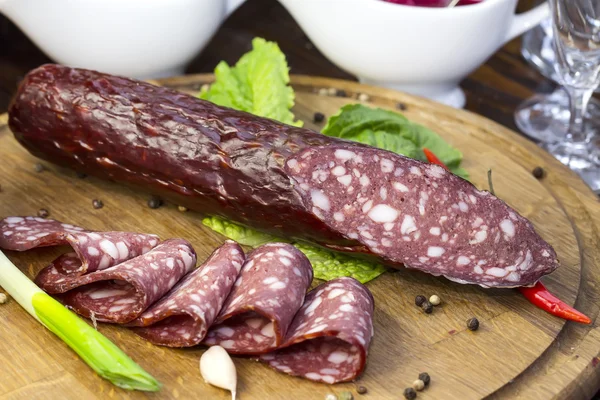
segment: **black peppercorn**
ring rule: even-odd
[[[34,166],[34,168],[35,172],[40,173],[44,171],[45,169],[44,165],[40,163],[36,163]]]
[[[433,306],[429,301],[425,301],[421,306],[421,307],[426,314],[431,314],[433,311]]]
[[[98,199],[94,199],[92,202],[93,207],[96,209],[101,209],[104,205],[102,201]]]
[[[428,373],[427,372],[423,372],[419,374],[418,379],[422,381],[424,381],[423,382],[426,388],[430,383],[431,379]]]
[[[479,326],[479,322],[477,318],[470,318],[467,322],[467,326],[469,330],[474,331],[478,330]]]
[[[150,207],[152,209],[156,209],[162,206],[163,203],[161,199],[157,197],[153,196],[148,201],[148,207]]]
[[[417,394],[415,390],[411,387],[405,389],[403,394],[404,394],[405,399],[410,400],[414,400],[417,396]]]
[[[40,208],[37,213],[38,217],[45,218],[47,218],[49,215],[50,214],[48,210],[43,208]]]
[[[422,295],[417,295],[415,298],[415,305],[419,307],[421,307],[425,301],[427,301],[426,297]]]
[[[545,173],[544,169],[543,168],[538,166],[539,167],[535,167],[532,172],[533,176],[537,179],[541,179],[544,177]]]
[[[81,179],[83,179],[87,177],[87,174],[86,174],[82,172],[76,172],[76,176]]]
[[[361,394],[366,394],[368,391],[368,389],[364,386],[359,386],[357,389],[357,393],[363,395]]]
[[[345,90],[341,89],[337,89],[335,95],[338,97],[347,97],[347,94]]]
[[[406,110],[407,108],[407,106],[403,103],[397,103],[397,106],[396,107],[400,110]]]
[[[325,117],[325,116],[323,113],[319,112],[315,112],[313,116],[313,121],[316,123],[320,123],[324,121]]]

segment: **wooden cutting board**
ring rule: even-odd
[[[375,332],[365,373],[358,382],[331,386],[290,377],[251,360],[236,357],[240,399],[324,399],[327,394],[351,391],[357,399],[399,399],[421,372],[427,371],[433,380],[429,388],[419,394],[419,399],[527,398],[590,398],[600,386],[599,358],[600,332],[595,322],[590,326],[567,323],[532,306],[513,289],[494,290],[459,284],[413,271],[389,272],[368,284],[376,299]],[[432,128],[465,154],[464,164],[478,188],[487,188],[486,170],[493,168],[495,193],[532,221],[540,234],[555,247],[563,266],[543,280],[549,289],[596,320],[600,295],[600,204],[591,191],[572,173],[528,141],[497,124],[476,115],[397,92],[344,81],[294,75],[292,81],[298,97],[294,112],[310,128],[321,129],[311,121],[316,110],[330,116],[346,103],[357,102],[358,95],[366,105],[402,110],[408,118]],[[98,328],[165,385],[158,394],[122,391],[95,375],[67,346],[33,320],[15,301],[0,306],[0,397],[12,399],[56,398],[67,399],[96,398],[227,399],[229,394],[204,383],[197,367],[203,348],[177,350],[153,346],[123,328],[101,324]],[[72,171],[45,164],[49,169],[40,173],[34,171],[36,160],[18,145],[7,128],[6,115],[0,116],[0,217],[36,214],[41,207],[50,210],[50,217],[91,229],[152,232],[164,237],[183,237],[191,241],[202,261],[224,238],[202,226],[200,213],[180,212],[173,203],[153,211],[145,205],[149,195],[90,177],[81,179]],[[8,252],[8,257],[31,277],[65,249],[41,249],[24,253]],[[161,84],[194,94],[213,76],[201,75],[162,79]],[[441,296],[443,304],[427,316],[413,304],[417,294]],[[477,332],[466,330],[466,320],[476,316],[482,324]],[[546,176],[539,181],[530,174],[536,165],[545,168]],[[322,94],[328,88],[343,89],[349,97]],[[92,199],[101,199],[106,206],[96,211],[92,206]],[[357,385],[367,386],[368,394],[361,396],[356,393]]]

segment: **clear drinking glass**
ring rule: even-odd
[[[553,24],[553,41],[556,57],[556,68],[558,79],[569,95],[570,111],[570,118],[566,135],[558,141],[543,145],[555,157],[575,171],[595,190],[600,190],[600,150],[597,135],[585,127],[585,115],[591,96],[600,83],[600,0],[549,0]]]
[[[565,136],[568,128],[570,116],[568,93],[562,87],[558,87],[555,91],[549,94],[538,94],[526,100],[517,107],[514,116],[516,124],[523,133],[529,137],[544,143],[556,141]],[[556,57],[553,46],[552,19],[549,18],[536,27],[528,31],[523,35],[521,53],[528,63],[547,78],[555,82],[559,80],[556,68]],[[586,129],[595,130],[600,130],[600,102],[592,97],[588,105],[586,117]]]

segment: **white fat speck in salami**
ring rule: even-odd
[[[59,293],[64,304],[83,316],[89,317],[93,314],[98,321],[117,323],[128,323],[137,317],[152,304],[158,300],[170,290],[173,284],[183,277],[192,267],[181,267],[169,268],[165,266],[168,257],[181,258],[182,246],[186,249],[186,254],[195,262],[196,256],[194,250],[188,242],[182,239],[172,239],[163,242],[144,256],[139,256],[105,269],[88,273],[84,275],[70,274],[56,274],[56,262],[60,262],[64,265],[70,265],[74,257],[74,253],[63,255],[52,264],[41,271],[36,278],[36,283],[43,289],[51,293]],[[155,269],[151,267],[152,262],[160,267]],[[146,258],[151,257],[150,263]],[[110,254],[103,255],[110,258]]]
[[[355,380],[361,373],[365,366],[372,331],[374,303],[372,295],[365,286],[351,278],[338,278],[323,284],[309,292],[303,305],[296,315],[288,331],[285,342],[278,350],[260,357],[259,359],[279,371],[295,376],[301,376],[305,378],[330,384]],[[320,299],[322,300],[318,314],[305,311]],[[336,312],[344,306],[348,306],[342,317],[337,317]],[[342,302],[346,296],[354,299],[352,304]],[[322,316],[329,316],[325,320]]]
[[[303,161],[296,170],[285,169],[292,182],[310,182],[307,193],[297,193],[308,211],[314,205],[309,193],[316,191],[328,195],[328,209],[318,208],[316,216],[330,229],[357,243],[347,246],[363,246],[392,265],[400,264],[437,275],[443,275],[455,281],[478,284],[487,287],[512,287],[532,284],[542,276],[553,271],[558,265],[556,253],[535,231],[531,223],[493,195],[480,191],[471,184],[437,166],[404,157],[387,151],[350,144],[336,144],[302,150],[288,158]],[[326,164],[333,161],[361,184],[351,191],[348,186],[338,180],[342,176],[330,176],[321,181],[311,181],[311,176],[329,170]],[[499,273],[479,273],[473,269],[477,260],[490,260],[483,270],[498,268],[504,271],[508,266],[520,266],[527,251],[531,252],[531,260],[523,269],[519,269],[519,276]],[[476,261],[465,264],[460,256]],[[340,158],[338,154],[353,155]]]
[[[270,243],[254,249],[248,256],[238,280],[243,282],[239,285],[234,285],[215,323],[209,330],[204,344],[220,344],[225,340],[230,342],[227,348],[230,353],[239,354],[262,354],[278,347],[282,344],[291,321],[302,303],[313,276],[312,268],[306,256],[292,245],[283,243]],[[219,333],[222,326],[234,330],[234,335],[226,336]]]
[[[215,320],[217,315],[213,310],[220,310],[232,288],[239,271],[235,263],[243,264],[245,257],[243,251],[237,243],[228,241],[220,247],[216,249],[202,265],[185,276],[169,293],[129,324],[135,333],[155,344],[172,347],[188,347],[200,344],[205,337],[208,330]],[[221,327],[220,334],[224,337],[232,337],[235,331],[227,327]],[[199,279],[206,276],[207,280]]]

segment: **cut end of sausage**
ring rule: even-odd
[[[554,249],[536,233],[532,224],[501,200],[485,191],[479,191],[471,184],[436,165],[419,162],[390,152],[348,145],[309,148],[286,159],[286,170],[296,190],[302,198],[306,207],[331,228],[365,245],[369,250],[394,264],[400,264],[459,282],[477,284],[486,287],[514,287],[532,284],[558,267],[558,261]]]

